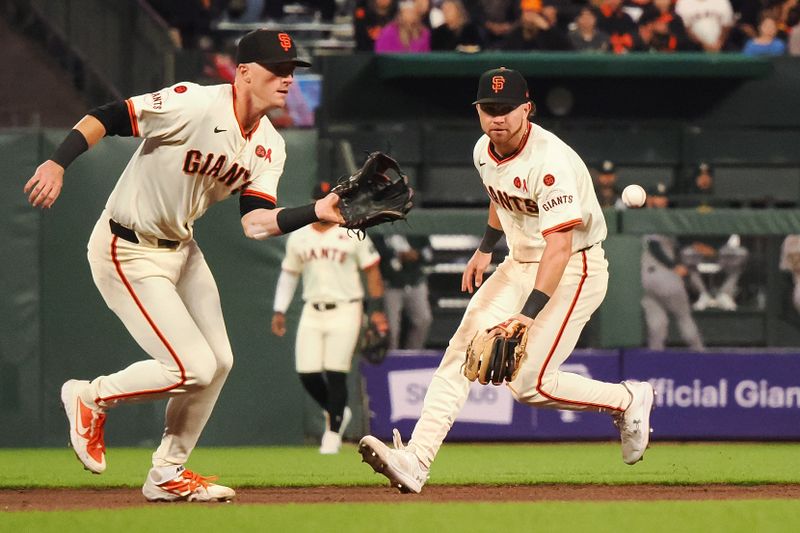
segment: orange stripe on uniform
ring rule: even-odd
[[[580,281],[574,297],[565,318],[562,323],[557,336],[551,348],[539,374],[536,386],[536,391],[543,396],[553,401],[570,404],[597,407],[614,411],[623,411],[616,407],[586,402],[582,402],[556,397],[545,392],[542,386],[542,381],[547,367],[556,349],[579,297],[583,286],[588,274],[586,252],[582,250],[583,269]]]
[[[261,198],[267,200],[276,205],[277,205],[276,198],[274,196],[264,193],[247,189],[240,194],[243,196],[253,196]]]
[[[138,137],[140,136],[138,121],[136,117],[136,112],[131,99],[127,99],[125,102],[127,107],[132,130],[133,136]]]
[[[569,221],[568,221],[551,228],[542,231],[542,235],[545,236],[551,233],[565,230],[579,225],[582,223],[582,219],[574,219]]]
[[[117,257],[117,249],[116,245],[118,237],[114,236],[111,243],[111,256],[120,279],[126,288],[146,320],[168,351],[177,365],[180,371],[180,382],[163,388],[123,394],[97,399],[95,401],[110,401],[150,394],[164,393],[181,386],[185,384],[186,380],[186,373],[184,367],[181,362],[176,353],[152,319],[142,304],[122,270],[122,266]]]

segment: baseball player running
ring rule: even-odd
[[[41,164],[24,188],[32,205],[49,209],[60,195],[64,172],[72,161],[107,135],[134,136],[144,139],[121,175],[91,235],[87,255],[95,284],[106,302],[151,359],[137,362],[118,372],[89,381],[69,379],[62,387],[61,396],[69,423],[71,443],[78,458],[88,470],[99,475],[107,468],[103,430],[107,410],[121,403],[167,398],[166,427],[142,490],[147,500],[230,500],[236,492],[184,467],[211,413],[233,361],[215,281],[193,236],[193,224],[211,205],[238,193],[243,231],[248,238],[261,239],[289,232],[316,221],[343,222],[337,208],[338,196],[331,194],[309,206],[276,209],[276,191],[286,158],[284,141],[264,115],[271,109],[283,107],[296,66],[310,66],[297,58],[295,45],[287,33],[259,30],[244,36],[238,46],[234,85],[202,86],[184,83],[96,108],[79,121],[50,159]]]
[[[287,239],[285,256],[275,292],[274,309],[271,325],[272,332],[281,338],[286,332],[286,312],[291,302],[301,274],[303,281],[303,309],[298,327],[295,349],[296,370],[304,388],[323,410],[325,428],[319,450],[320,454],[335,454],[339,452],[344,432],[352,417],[350,408],[346,407],[348,394],[346,381],[362,323],[364,291],[359,273],[364,270],[369,297],[367,304],[371,319],[380,330],[388,329],[386,316],[382,310],[383,284],[379,268],[380,257],[368,236],[361,240],[349,236],[346,229],[327,222],[316,222],[295,232]],[[324,198],[330,189],[330,183],[323,182],[316,186],[312,195],[316,199]]]
[[[630,381],[619,384],[605,383],[558,370],[572,351],[583,328],[605,296],[608,278],[607,263],[601,243],[608,232],[587,168],[578,155],[559,138],[528,120],[533,108],[525,79],[516,71],[502,68],[486,71],[480,78],[475,105],[484,134],[475,145],[472,158],[490,199],[487,228],[481,244],[468,263],[462,277],[462,291],[475,292],[426,393],[422,414],[406,447],[396,431],[393,450],[371,435],[361,439],[359,449],[363,459],[403,492],[420,492],[429,475],[429,469],[446,435],[468,396],[470,382],[462,373],[468,343],[479,330],[506,336],[521,327],[528,327],[527,354],[517,378],[507,385],[518,402],[538,407],[611,413],[620,431],[623,461],[632,465],[641,459],[649,442],[649,418],[655,394],[650,384]],[[492,247],[504,233],[511,253],[484,283],[484,274],[490,263]]]

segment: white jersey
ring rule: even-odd
[[[729,0],[678,0],[675,6],[676,13],[682,18],[685,25],[697,38],[707,44],[713,44],[717,42],[722,34],[723,28],[734,26],[734,13]]]
[[[286,254],[282,264],[282,269],[295,274],[302,274],[303,286],[303,300],[311,303],[323,302],[327,303],[344,302],[365,297],[360,275],[360,271],[378,263],[380,256],[368,236],[363,240],[350,237],[347,230],[339,226],[334,226],[322,232],[310,225],[299,229],[289,235],[286,246]]]
[[[512,259],[523,262],[539,261],[545,245],[544,236],[551,232],[573,228],[573,253],[603,241],[608,233],[603,213],[596,196],[589,171],[579,156],[565,143],[556,136],[538,125],[529,123],[529,128],[518,151],[503,159],[493,150],[489,137],[485,135],[478,140],[473,151],[474,164],[495,207],[505,235]]]
[[[184,241],[192,238],[193,224],[211,205],[236,193],[258,196],[276,204],[276,191],[286,158],[284,140],[265,116],[254,130],[247,135],[241,130],[234,109],[234,85],[202,86],[184,82],[153,93],[130,98],[126,102],[134,136],[145,138],[123,172],[106,205],[111,217],[119,223],[140,233],[170,240]]]

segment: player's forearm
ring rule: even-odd
[[[105,128],[97,119],[87,114],[80,120],[68,134],[49,159],[65,169],[79,156],[97,143],[105,134]]]
[[[561,279],[572,254],[572,231],[558,232],[550,234],[546,237],[546,245],[541,258],[535,282],[534,288],[550,296],[554,293]]]
[[[365,271],[367,290],[370,299],[381,299],[384,295],[384,286],[378,265],[374,265]]]
[[[241,218],[241,222],[244,233],[248,238],[259,240],[263,240],[269,237],[282,234],[277,223],[277,214],[281,209],[261,209],[255,209],[247,213]]]

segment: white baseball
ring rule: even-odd
[[[646,192],[640,185],[632,184],[625,187],[621,197],[624,204],[628,207],[634,208],[644,206],[646,199]]]

